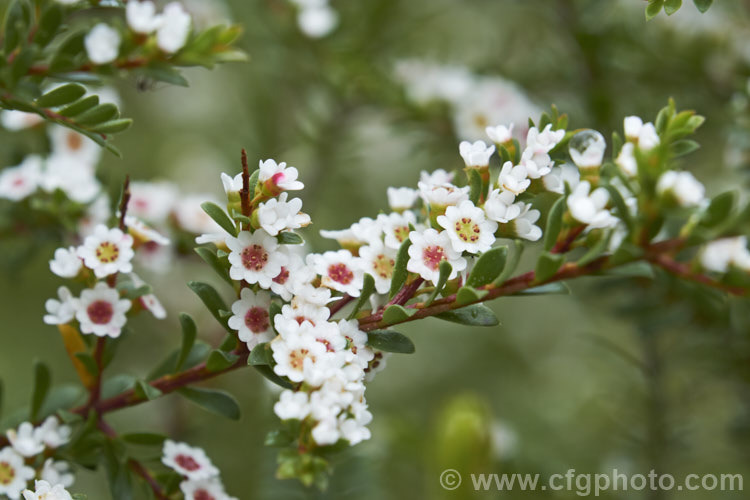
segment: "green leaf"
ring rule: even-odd
[[[670,146],[671,151],[674,157],[680,157],[686,155],[695,151],[700,148],[700,144],[693,140],[688,139],[684,139],[674,142]]]
[[[80,361],[89,373],[89,374],[93,376],[97,376],[99,371],[96,363],[92,356],[89,352],[79,352],[75,353],[75,357]]]
[[[693,1],[695,5],[701,13],[705,13],[711,6],[714,0],[693,0]]]
[[[671,15],[675,13],[682,5],[682,0],[665,0],[664,5],[664,9],[667,15]]]
[[[562,221],[565,208],[565,197],[561,196],[551,207],[547,218],[546,226],[544,232],[544,249],[547,251],[551,250],[555,245],[562,226]]]
[[[469,198],[471,202],[477,205],[481,196],[482,192],[482,180],[481,175],[478,169],[474,168],[467,168],[466,171],[468,178],[468,182],[470,187],[470,191]]]
[[[585,266],[604,254],[607,249],[608,244],[612,235],[611,230],[605,234],[602,234],[599,238],[576,263],[579,266]]]
[[[655,275],[651,264],[645,261],[637,261],[609,269],[604,272],[605,275],[633,278],[643,278],[654,279]]]
[[[553,277],[564,261],[564,256],[559,254],[553,254],[545,252],[538,259],[535,270],[535,283],[543,282]]]
[[[137,396],[141,398],[144,398],[150,401],[158,398],[162,395],[162,391],[146,382],[138,380],[134,388],[134,391]]]
[[[563,282],[553,282],[547,284],[523,290],[512,294],[512,296],[525,296],[548,295],[552,294],[565,295],[570,295],[570,288]]]
[[[214,203],[210,202],[205,202],[201,204],[201,206],[205,213],[209,215],[214,221],[228,233],[234,237],[237,237],[237,230],[233,222],[223,209]]]
[[[133,120],[129,118],[122,118],[109,121],[96,125],[91,128],[98,133],[108,134],[112,134],[121,132],[128,129],[132,126]]]
[[[362,289],[360,294],[355,303],[354,307],[348,317],[349,320],[353,319],[366,302],[375,291],[375,281],[372,275],[365,273],[364,276]]]
[[[650,20],[657,15],[661,10],[664,4],[664,0],[650,0],[650,2],[646,8],[645,13],[647,21]]]
[[[57,33],[58,29],[62,23],[64,14],[62,5],[58,2],[52,1],[47,4],[42,11],[36,32],[33,40],[35,44],[43,47],[47,45]]]
[[[206,247],[196,247],[194,250],[205,262],[209,264],[214,271],[226,282],[231,285],[235,284],[229,275],[229,264],[227,260],[219,258],[216,252]]]
[[[263,342],[258,344],[252,349],[248,358],[248,364],[254,366],[258,366],[265,365],[270,366],[273,362],[270,346],[267,342]]]
[[[407,237],[401,245],[398,252],[394,267],[390,290],[389,297],[393,298],[403,286],[408,276],[408,272],[406,268],[409,259],[408,250],[411,245],[411,241]]]
[[[188,400],[205,409],[218,415],[234,420],[238,420],[241,415],[240,408],[235,398],[227,392],[211,389],[190,387],[186,387],[178,390],[177,392]]]
[[[3,31],[4,37],[3,44],[5,56],[9,55],[19,44],[24,36],[30,20],[28,3],[24,0],[14,0],[12,4],[7,8]]]
[[[34,381],[32,393],[30,420],[34,421],[38,419],[40,410],[48,394],[51,382],[51,376],[48,367],[43,363],[39,361],[36,361],[34,367]]]
[[[119,112],[116,105],[112,103],[104,103],[93,107],[75,117],[75,121],[77,124],[86,126],[99,124],[118,118]]]
[[[277,385],[281,387],[287,389],[291,389],[295,387],[292,384],[279,376],[274,372],[272,367],[267,365],[253,365],[254,369],[257,371],[268,380]]]
[[[510,258],[503,271],[494,282],[494,284],[499,285],[505,282],[511,275],[517,267],[523,254],[524,244],[522,240],[514,240],[514,246],[513,250],[510,254]]]
[[[448,261],[444,260],[439,263],[439,276],[438,281],[433,291],[430,295],[425,303],[426,307],[427,306],[431,305],[438,295],[444,288],[447,281],[452,271],[452,265]]]
[[[166,63],[152,62],[143,70],[143,74],[147,77],[157,81],[160,81],[174,85],[185,87],[189,85],[187,80],[178,69]]]
[[[285,231],[287,232],[282,232],[277,235],[277,240],[280,244],[293,245],[297,245],[305,243],[303,239],[299,234],[289,231]]]
[[[489,308],[482,304],[474,304],[469,306],[454,310],[441,313],[435,316],[436,318],[465,325],[474,326],[495,326],[499,324],[499,320]]]
[[[610,184],[606,184],[605,186],[616,209],[617,215],[624,223],[628,229],[628,231],[632,231],[633,225],[633,219],[625,201],[620,192],[616,187]]]
[[[239,356],[233,353],[220,350],[213,350],[209,356],[206,363],[206,368],[208,372],[217,372],[225,370],[234,364],[239,358]]]
[[[89,95],[91,96],[84,97],[58,111],[58,114],[67,117],[75,117],[80,114],[85,112],[98,105],[100,99],[95,95]]]
[[[718,195],[712,199],[701,220],[701,225],[705,227],[712,228],[717,226],[724,222],[728,221],[733,210],[734,210],[737,194],[735,191],[728,191]]]
[[[367,345],[375,349],[387,352],[410,354],[415,352],[415,347],[413,343],[409,338],[402,334],[391,330],[376,330],[367,333],[368,337]]]
[[[35,104],[41,107],[48,108],[61,106],[69,104],[77,100],[86,94],[86,89],[81,85],[74,83],[69,83],[56,88],[44,94],[35,100]]]
[[[220,311],[228,311],[229,309],[217,291],[210,285],[202,282],[192,281],[187,284],[199,297],[215,318],[229,333],[233,333],[233,331],[228,325],[227,318],[223,317]]]
[[[488,294],[489,292],[485,290],[478,290],[472,287],[468,286],[464,286],[457,291],[456,297],[455,304],[459,305],[463,305],[476,302],[480,300]]]
[[[500,246],[491,249],[481,255],[475,264],[466,282],[466,285],[475,288],[483,286],[493,282],[502,272],[505,266],[508,255],[508,246]]]
[[[402,306],[397,304],[393,304],[386,308],[383,314],[383,321],[390,325],[394,324],[401,323],[408,320],[412,315],[416,313],[416,309],[408,309]]]
[[[122,440],[130,444],[145,446],[162,446],[167,437],[163,435],[154,433],[128,433],[121,436]]]

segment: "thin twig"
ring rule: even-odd
[[[250,188],[249,183],[250,178],[247,154],[246,150],[243,147],[241,154],[243,187],[240,193],[242,214],[248,218],[251,214]]]
[[[127,228],[125,221],[126,216],[129,202],[131,197],[130,186],[130,178],[127,174],[123,185],[121,198],[119,208],[119,227],[121,231],[126,232]]]

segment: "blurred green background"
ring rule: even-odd
[[[415,185],[420,170],[461,168],[456,138],[446,106],[416,107],[392,78],[394,64],[405,57],[462,65],[479,74],[502,76],[518,83],[543,110],[553,103],[571,116],[571,127],[593,127],[609,135],[629,113],[651,119],[671,95],[680,108],[692,108],[709,118],[696,139],[704,146],[686,164],[713,192],[745,181],[742,127],[750,53],[750,2],[720,2],[702,17],[688,1],[678,14],[645,22],[641,0],[333,0],[341,24],[329,37],[312,41],[297,29],[293,6],[285,0],[195,1],[214,19],[230,19],[246,28],[240,45],[250,54],[251,62],[189,72],[190,88],[155,85],[144,90],[133,77],[118,83],[125,115],[135,118],[135,126],[116,140],[125,160],[105,156],[99,172],[114,194],[126,173],[139,180],[162,179],[176,181],[184,192],[222,194],[219,172],[238,172],[240,148],[246,148],[251,159],[274,158],[296,166],[306,187],[301,196],[314,224],[304,233],[314,251],[334,248],[316,234],[321,228],[342,228],[386,208],[386,186]],[[750,349],[746,302],[733,301],[661,279],[655,284],[648,280],[576,281],[572,295],[503,299],[493,304],[502,325],[483,330],[430,320],[402,328],[418,345],[414,356],[394,355],[366,392],[374,418],[372,439],[339,457],[329,490],[325,494],[274,479],[275,449],[263,448],[264,435],[277,423],[271,407],[275,394],[253,370],[244,370],[210,383],[230,390],[241,400],[244,412],[241,422],[224,421],[173,397],[112,415],[111,420],[120,431],[160,430],[206,449],[221,471],[229,492],[242,500],[273,498],[495,498],[499,493],[475,493],[465,484],[455,492],[442,491],[437,480],[441,471],[552,473],[658,470],[675,474],[742,473],[750,481]],[[55,329],[42,324],[43,304],[61,282],[46,270],[53,244],[28,257],[25,265],[0,277],[0,376],[6,383],[6,406],[22,405],[28,400],[34,357],[50,362],[57,383],[76,380]],[[137,317],[110,373],[143,374],[180,341],[177,312],[186,310],[201,320],[203,338],[217,343],[222,332],[184,284],[190,279],[217,281],[200,263],[185,258],[166,276],[150,277],[171,315],[164,321]],[[604,492],[601,498],[748,498],[744,492],[628,492]],[[0,159],[8,165],[35,139],[21,135],[2,134]],[[102,476],[81,471],[75,489],[94,499],[107,498]],[[503,492],[502,498],[578,498],[576,492]]]

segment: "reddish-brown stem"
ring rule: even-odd
[[[106,338],[98,338],[94,350],[93,357],[97,370],[93,385],[89,388],[89,400],[86,406],[90,408],[96,407],[100,399],[103,364],[103,356],[106,343]]]
[[[129,188],[130,182],[129,174],[128,176],[127,174],[123,185],[122,194],[119,207],[119,227],[124,233],[127,229],[125,221],[128,205],[131,197],[131,193]]]
[[[249,181],[250,177],[247,153],[243,147],[241,154],[243,189],[240,192],[242,214],[248,217],[251,215],[251,206]]]
[[[724,284],[704,274],[693,272],[687,264],[675,260],[668,255],[664,254],[649,256],[649,261],[670,273],[683,279],[703,284],[726,292],[733,295],[742,296],[748,294],[748,291],[742,288]]]
[[[148,65],[151,61],[146,58],[136,58],[132,59],[126,59],[113,62],[110,66],[120,69],[133,69],[142,67]],[[46,75],[50,73],[50,69],[48,65],[37,65],[30,68],[27,73],[29,75]],[[95,70],[96,66],[90,63],[86,63],[72,70],[67,71],[68,73],[73,72],[89,72]]]
[[[555,254],[564,253],[568,252],[572,244],[578,236],[582,233],[586,226],[584,225],[579,225],[568,230],[564,238],[556,242],[555,246],[552,248],[551,253]]]
[[[328,306],[330,312],[330,316],[332,317],[355,298],[347,294],[346,294],[337,301],[333,303]]]
[[[387,305],[403,305],[411,299],[419,288],[425,281],[423,278],[419,277],[410,283],[402,287],[400,291],[389,301]]]

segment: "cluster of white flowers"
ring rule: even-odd
[[[167,439],[163,446],[162,463],[176,472],[184,478],[180,484],[180,488],[186,500],[237,500],[226,493],[217,468],[212,463],[203,449],[172,441]]]
[[[326,36],[332,32],[338,25],[339,19],[338,13],[331,7],[328,0],[289,0],[298,8],[297,17],[297,22],[300,29],[304,34],[311,38],[321,38]]]
[[[424,104],[434,101],[445,102],[451,107],[456,134],[462,139],[474,141],[484,137],[486,127],[497,123],[514,122],[521,125],[515,130],[516,138],[521,138],[526,131],[527,117],[539,114],[539,109],[523,91],[514,83],[499,77],[475,75],[463,66],[437,64],[420,60],[402,60],[396,64],[395,75],[398,81],[402,83],[409,98],[418,104]]]
[[[184,47],[187,42],[192,27],[192,18],[179,2],[171,2],[166,5],[161,13],[157,13],[156,7],[153,1],[130,0],[126,5],[126,18],[128,26],[137,36],[141,43],[145,43],[148,37],[154,34],[157,47],[166,54],[174,54]],[[105,23],[97,23],[87,34],[84,40],[84,44],[89,60],[93,63],[99,65],[108,64],[116,60],[119,55],[122,42],[122,36],[118,30]]]
[[[71,428],[61,424],[56,417],[48,417],[40,426],[35,427],[29,422],[24,422],[14,429],[8,430],[6,434],[10,445],[0,450],[0,495],[4,495],[13,500],[21,498],[22,493],[25,500],[45,499],[50,500],[70,500],[70,494],[64,489],[73,485],[74,477],[67,462],[54,459],[55,451],[69,442],[71,437]],[[26,489],[36,479],[35,492]]]
[[[738,237],[723,238],[712,242],[706,245],[702,251],[700,257],[700,261],[703,267],[707,270],[720,273],[725,273],[732,267],[748,272],[750,269],[750,252],[748,249],[748,242],[746,236],[736,236]]]

